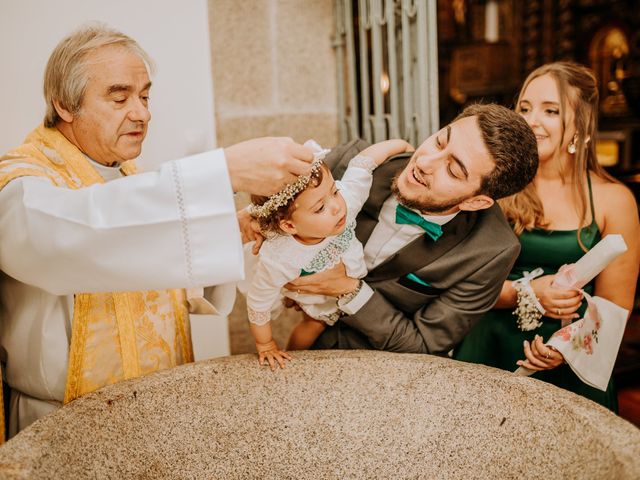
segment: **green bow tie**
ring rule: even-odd
[[[441,226],[433,222],[426,220],[418,214],[402,205],[398,204],[396,208],[396,217],[395,222],[398,224],[405,224],[416,225],[420,227],[435,241],[439,239],[443,232]]]

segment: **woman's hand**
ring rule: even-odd
[[[565,290],[553,287],[552,283],[554,279],[555,275],[547,275],[534,279],[529,283],[540,303],[546,311],[545,316],[553,319],[572,321],[580,316],[575,313],[581,305],[583,298],[582,293],[578,290]]]
[[[248,242],[255,241],[252,251],[253,255],[257,255],[265,238],[262,233],[258,223],[249,213],[249,207],[248,207],[237,212],[237,218],[241,234],[243,244]]]
[[[291,361],[292,359],[291,355],[284,351],[280,350],[275,341],[272,340],[266,343],[262,343],[256,342],[256,346],[259,358],[258,360],[260,365],[263,366],[268,364],[271,370],[275,371],[277,364],[282,370],[285,366],[285,360]]]
[[[300,293],[317,294],[331,296],[337,296],[352,292],[358,287],[359,280],[347,276],[344,264],[341,262],[332,268],[318,273],[298,278],[284,286],[289,290]]]
[[[555,368],[564,363],[564,358],[562,354],[552,347],[544,345],[542,339],[539,335],[536,335],[533,342],[524,341],[524,352],[526,359],[515,362],[520,366],[535,371],[541,371]]]

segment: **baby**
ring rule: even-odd
[[[272,370],[278,365],[283,369],[285,360],[291,360],[290,355],[279,348],[273,339],[270,321],[272,309],[280,305],[283,295],[295,301],[309,317],[296,326],[289,339],[288,350],[308,349],[328,325],[333,325],[340,316],[337,297],[297,293],[281,288],[287,283],[299,277],[329,269],[341,262],[345,265],[347,275],[353,278],[363,278],[367,273],[362,245],[355,236],[355,219],[367,198],[371,187],[373,170],[390,156],[414,149],[405,140],[388,140],[368,147],[351,160],[341,181],[334,181],[330,170],[322,161],[328,152],[311,141],[307,143],[315,152],[310,175],[304,176],[270,197],[252,196],[252,204],[249,210],[252,217],[257,220],[266,239],[262,245],[256,266],[247,269],[249,284],[247,295],[247,310],[261,365],[268,363]]]

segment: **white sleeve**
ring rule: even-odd
[[[373,296],[374,292],[372,288],[365,282],[363,280],[360,290],[356,295],[356,296],[347,302],[342,302],[339,298],[338,303],[338,308],[345,313],[349,315],[353,315],[357,313],[369,300]]]
[[[343,196],[348,206],[350,218],[354,218],[361,209],[369,196],[370,189],[372,184],[372,172],[375,167],[375,162],[368,157],[362,156],[356,156],[350,162],[341,180],[337,182]]]
[[[236,296],[236,282],[232,282],[230,283],[222,284],[220,285],[207,287],[203,289],[203,296],[216,310],[216,314],[220,316],[228,316],[233,309]]]
[[[165,163],[158,172],[144,173],[76,190],[56,187],[42,177],[25,177],[12,180],[0,193],[0,268],[9,275],[24,283],[36,286],[58,296],[80,292],[128,291],[213,285],[237,280],[243,277],[243,257],[232,192],[223,150],[213,151]]]
[[[278,299],[282,288],[285,284],[299,276],[300,270],[290,271],[280,263],[278,263],[260,254],[260,258],[256,266],[250,286],[247,293],[247,307],[249,319],[252,323],[260,325],[264,324],[270,320],[270,316],[271,310],[275,303]]]

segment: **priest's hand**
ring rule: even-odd
[[[360,282],[359,280],[347,276],[344,264],[341,262],[332,268],[318,273],[297,278],[284,286],[289,290],[301,293],[318,294],[332,296],[338,296],[346,294],[356,290]]]
[[[312,150],[284,137],[263,137],[242,142],[231,146],[224,149],[229,174],[234,192],[242,191],[257,195],[268,196],[280,191],[285,185],[296,181],[299,175],[305,175],[310,173],[310,162],[314,159]]]
[[[257,255],[265,238],[262,233],[258,222],[249,214],[249,207],[248,207],[237,212],[237,218],[241,234],[243,244],[253,241],[255,242],[252,248],[252,254]]]

